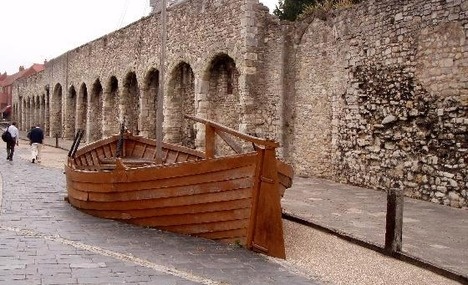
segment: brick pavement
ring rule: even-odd
[[[341,184],[319,179],[309,179],[297,177],[294,182],[293,188],[287,191],[282,203],[285,213],[289,214],[334,232],[373,245],[382,246],[384,240],[385,220],[385,193],[368,189]],[[465,250],[468,246],[468,211],[464,209],[457,209],[412,199],[405,199],[404,214],[403,250],[406,255],[412,256],[436,267],[449,270],[460,275],[463,283],[468,279],[468,256]],[[294,276],[301,282],[309,282],[306,284],[317,284],[317,281],[305,279],[290,272],[297,272],[292,268],[287,268],[286,262],[281,265],[272,265],[284,274]],[[235,278],[222,284],[264,284],[265,280],[252,279],[248,276],[241,281]],[[67,140],[47,138],[47,144],[53,146],[57,145],[64,149],[69,149],[72,142]],[[50,155],[55,158],[48,162],[54,166],[61,168],[65,159],[62,151],[59,157],[50,153],[44,159]],[[282,284],[272,272],[266,272],[265,277],[269,284]],[[244,251],[249,257],[239,263],[249,262],[261,256]],[[230,255],[240,249],[228,247],[224,254]],[[115,233],[121,236],[129,225],[125,225]],[[169,233],[159,233],[168,238],[166,242],[173,244],[168,240],[174,238]],[[187,279],[182,278],[180,282],[176,281],[166,284],[185,284]],[[228,280],[221,278],[212,280],[207,277],[213,285],[220,280]],[[163,269],[171,272],[177,268],[168,266]],[[223,246],[216,244],[209,244],[207,248],[211,246],[218,248]],[[262,257],[267,264],[273,260]],[[83,213],[76,211],[81,221]],[[212,276],[212,274],[205,275],[196,273],[196,276]],[[162,256],[157,256],[155,260],[164,260]],[[175,240],[188,238],[176,236]],[[228,258],[220,255],[220,258],[229,260],[232,256]],[[47,151],[54,152],[54,148],[47,148]],[[192,251],[187,250],[188,255],[192,256]],[[204,268],[199,268],[200,272],[205,272]],[[235,258],[234,263],[240,261]],[[245,283],[251,280],[254,283]],[[0,169],[3,173],[2,163]],[[296,284],[294,279],[291,284]],[[27,159],[27,153],[23,157]],[[102,221],[106,224],[110,221]],[[119,256],[112,253],[111,256]],[[237,272],[243,272],[242,268]],[[17,229],[12,227],[13,232]],[[202,255],[206,252],[204,248]],[[189,242],[194,239],[189,238]]]
[[[0,159],[0,169],[2,180],[0,226],[0,284],[180,284],[319,284],[318,282],[302,276],[278,261],[235,246],[229,246],[208,240],[164,232],[154,229],[143,228],[89,216],[71,207],[64,199],[66,194],[64,170],[31,163],[28,159],[29,151],[25,148],[17,148],[13,162]],[[0,156],[6,156],[3,147]]]

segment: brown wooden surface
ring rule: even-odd
[[[77,151],[75,157],[69,159],[65,169],[69,202],[75,207],[94,216],[113,219],[144,226],[156,227],[164,230],[230,242],[241,243],[250,249],[281,258],[285,257],[282,227],[280,199],[285,189],[291,187],[293,171],[290,166],[276,159],[275,152],[276,142],[246,135],[208,120],[196,118],[194,120],[206,124],[205,153],[178,145],[163,144],[163,164],[156,164],[155,157],[156,146],[155,141],[129,134],[124,134],[123,149],[123,157],[115,159],[118,136],[114,136],[83,147]],[[246,153],[216,157],[216,134],[237,152],[242,152],[242,147],[234,139],[241,139],[254,144],[254,150]]]
[[[251,231],[248,235],[248,240],[250,248],[254,250],[259,251],[265,254],[281,258],[285,258],[285,253],[283,233],[282,222],[282,214],[280,202],[280,195],[278,187],[278,172],[276,166],[275,149],[268,148],[264,150],[259,150],[263,159],[259,159],[261,165],[257,170],[260,174],[255,178],[259,180],[256,184],[254,203],[255,215],[252,215],[250,224],[253,225],[248,229]]]

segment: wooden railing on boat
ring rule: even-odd
[[[270,148],[275,148],[279,147],[279,143],[273,140],[260,138],[239,132],[235,130],[219,124],[213,121],[196,117],[185,115],[185,117],[197,122],[201,123],[205,125],[205,152],[206,158],[213,158],[215,155],[215,146],[216,148],[215,139],[216,135],[223,139],[230,148],[237,153],[242,153],[242,146],[238,145],[234,140],[227,136],[229,134],[234,136],[247,142],[249,142],[257,146],[269,147]]]
[[[253,144],[258,156],[258,163],[255,177],[257,177],[254,183],[252,200],[252,208],[249,225],[246,246],[250,249],[264,253],[268,255],[281,258],[285,258],[285,253],[282,222],[282,213],[280,201],[282,193],[280,193],[280,183],[278,175],[278,165],[286,170],[285,171],[292,175],[292,169],[283,163],[278,163],[276,156],[276,148],[280,145],[272,140],[260,138],[242,133],[209,120],[189,116],[186,117],[205,125],[205,152],[206,158],[214,158],[216,152],[215,135],[217,135],[221,138],[237,153],[242,153],[242,147],[237,144],[226,135],[229,134]]]

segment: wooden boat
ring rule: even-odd
[[[69,155],[65,168],[69,203],[78,209],[94,216],[122,221],[138,225],[158,228],[163,230],[244,245],[249,249],[280,258],[285,258],[280,199],[286,188],[290,187],[292,183],[293,171],[291,167],[277,159],[275,150],[278,146],[277,142],[244,134],[211,121],[193,117],[189,118],[205,125],[205,148],[204,152],[174,144],[162,143],[163,162],[158,163],[156,156],[156,141],[127,133],[109,137],[87,145]],[[232,155],[216,156],[216,138],[220,136],[233,151]],[[243,151],[247,143],[251,145],[251,150]],[[237,140],[245,145],[240,145]]]

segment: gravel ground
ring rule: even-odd
[[[298,271],[318,279],[327,284],[371,285],[386,284],[424,285],[428,284],[435,285],[451,285],[460,283],[413,265],[398,260],[346,241],[335,236],[283,219],[284,225],[287,261],[287,266],[292,266]]]
[[[287,261],[272,260],[281,263],[292,271],[312,277],[319,280],[325,284],[373,285],[386,284],[424,285],[428,284],[435,285],[451,285],[460,283],[444,277],[429,271],[384,255],[341,239],[333,235],[289,221],[284,220],[284,227]],[[66,159],[67,151],[49,146],[43,146],[42,165],[47,167],[62,168]],[[18,154],[22,159],[30,160],[29,145],[25,142],[20,142],[18,149]]]

